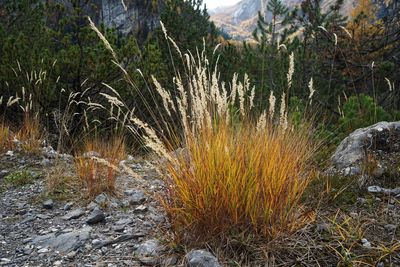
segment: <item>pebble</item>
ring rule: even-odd
[[[388,224],[384,226],[385,230],[389,232],[392,232],[397,229],[397,225],[389,224]]]
[[[11,259],[5,258],[1,258],[0,261],[1,264],[7,264],[11,262]]]
[[[70,210],[73,206],[73,203],[71,202],[69,202],[65,204],[63,209],[66,211]]]
[[[363,246],[364,247],[369,249],[373,247],[372,246],[370,242],[365,238],[364,237],[361,241],[361,242]]]
[[[49,249],[47,248],[42,248],[38,250],[38,253],[41,254],[49,252]]]
[[[147,207],[143,205],[140,205],[134,209],[136,210],[134,211],[139,212],[143,212],[147,211]]]

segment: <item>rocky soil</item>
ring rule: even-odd
[[[78,195],[63,200],[50,198],[46,193],[46,184],[43,170],[55,168],[54,151],[45,151],[44,155],[34,157],[10,152],[0,156],[0,199],[1,203],[0,214],[0,266],[172,266],[181,265],[183,260],[171,252],[165,244],[168,233],[168,223],[157,197],[163,188],[163,182],[159,179],[149,163],[143,160],[135,160],[131,159],[125,163],[142,177],[133,178],[128,175],[122,175],[117,179],[118,197],[111,197],[104,194],[99,195],[92,201],[88,203],[82,200]],[[35,179],[29,184],[21,186],[10,185],[6,183],[7,176],[22,170],[29,172]],[[204,259],[202,255],[194,253],[194,261]],[[71,161],[69,156],[64,156],[63,162]],[[193,261],[193,257],[189,256],[188,261]]]
[[[174,266],[205,267],[238,266],[400,266],[400,181],[399,156],[400,124],[383,123],[358,130],[343,141],[332,158],[335,171],[316,179],[309,187],[304,197],[304,204],[310,211],[307,223],[294,232],[267,242],[263,240],[259,245],[243,240],[234,240],[217,251],[219,260],[207,250],[192,250],[172,244],[168,219],[159,201],[159,197],[165,189],[164,184],[150,162],[140,158],[129,157],[123,163],[140,176],[135,178],[126,173],[119,176],[116,183],[117,194],[113,196],[101,194],[89,200],[76,191],[59,195],[49,194],[47,176],[62,163],[65,168],[51,174],[56,178],[74,170],[71,155],[59,155],[50,148],[44,148],[40,155],[32,156],[10,151],[0,155],[0,266]],[[367,148],[373,159],[365,161],[365,144],[375,144]],[[368,175],[368,184],[360,184],[360,177]]]

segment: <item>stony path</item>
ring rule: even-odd
[[[141,174],[141,179],[131,177],[126,175],[118,177],[117,183],[121,196],[117,199],[102,194],[86,206],[73,200],[61,201],[40,198],[45,188],[45,183],[43,179],[36,180],[33,184],[9,188],[0,192],[0,265],[9,266],[125,266],[160,265],[164,266],[178,264],[178,258],[167,254],[163,241],[164,232],[167,228],[166,217],[156,199],[157,193],[163,189],[163,184],[154,173],[149,164],[144,161],[129,163],[130,167]],[[48,159],[22,159],[17,156],[3,156],[1,160],[0,177],[16,168],[26,168],[33,165],[50,164]]]

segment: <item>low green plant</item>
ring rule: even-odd
[[[21,186],[33,183],[38,177],[39,175],[35,172],[27,170],[23,170],[19,171],[16,171],[4,177],[4,179],[5,183],[14,186]]]

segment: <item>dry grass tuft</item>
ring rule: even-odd
[[[73,196],[75,199],[79,194],[79,186],[80,184],[78,179],[71,170],[71,166],[67,163],[60,160],[53,166],[47,169],[45,174],[46,184],[46,194],[58,199],[67,199]]]
[[[89,140],[85,142],[83,154],[75,157],[75,166],[76,172],[80,180],[82,186],[86,189],[89,196],[93,197],[103,192],[114,193],[115,191],[115,184],[116,176],[119,170],[118,166],[120,161],[126,158],[126,147],[124,137],[116,136],[108,140],[103,140],[99,139]]]
[[[2,123],[0,123],[0,154],[9,150],[13,150],[14,145],[13,142],[13,138],[11,130],[10,130],[9,126],[6,125]]]
[[[40,123],[37,116],[32,116],[27,111],[24,115],[24,119],[21,127],[15,136],[17,140],[21,142],[21,147],[22,151],[28,154],[39,154],[43,141],[43,137],[40,126]]]

